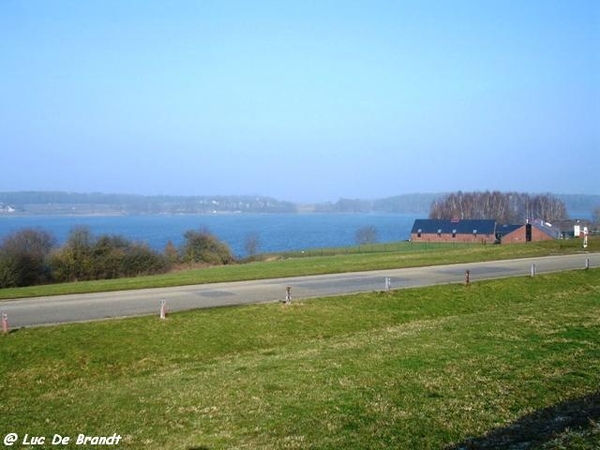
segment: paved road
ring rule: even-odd
[[[10,329],[15,328],[153,314],[159,315],[161,300],[165,300],[168,312],[240,304],[278,301],[284,299],[286,286],[292,286],[293,299],[302,299],[352,293],[379,291],[385,290],[385,279],[390,277],[392,289],[396,289],[448,283],[464,282],[466,269],[470,271],[471,282],[487,279],[530,275],[533,264],[537,274],[585,268],[588,260],[590,267],[600,267],[600,253],[582,253],[577,255],[558,256],[487,262],[339,274],[198,285],[170,288],[163,288],[88,294],[67,295],[0,301],[0,311],[7,313]]]

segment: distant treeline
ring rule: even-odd
[[[277,200],[269,197],[253,196],[148,196],[119,194],[48,192],[0,192],[0,206],[9,206],[22,213],[45,214],[81,214],[102,213],[125,214],[151,214],[168,213],[172,214],[226,212],[286,213],[296,213],[301,207],[291,202]],[[342,198],[335,202],[328,202],[308,206],[308,211],[340,213],[361,213],[376,212],[424,214],[428,212],[431,203],[442,194],[408,194],[375,200],[348,199]]]
[[[487,192],[460,192],[449,194],[440,199],[433,202],[429,215],[430,219],[492,219],[501,224],[522,224],[528,219],[540,219],[547,222],[551,222],[568,218],[567,210],[564,202],[552,194],[534,195],[513,192],[507,193],[485,191]]]
[[[407,194],[397,196],[374,200],[353,199],[343,198],[334,203],[325,203],[316,205],[315,210],[319,212],[352,213],[365,213],[376,212],[389,213],[424,214],[428,213],[430,207],[433,202],[443,194]]]
[[[266,213],[294,213],[300,211],[311,211],[325,213],[368,213],[373,212],[419,214],[428,214],[433,204],[449,194],[445,193],[425,193],[407,194],[373,200],[341,198],[335,202],[329,202],[307,205],[300,205],[263,196],[151,196],[119,194],[48,192],[0,192],[0,213],[5,214],[15,213],[36,214],[186,214],[219,212]],[[600,195],[552,195],[564,203],[567,211],[589,214],[600,206]],[[537,195],[525,194],[533,197]]]
[[[152,196],[117,194],[88,193],[44,192],[5,192],[0,194],[0,204],[8,205],[20,212],[27,213],[66,214],[114,213],[127,214],[151,214],[168,213],[172,214],[226,212],[285,213],[296,212],[296,207],[293,203],[260,196]]]
[[[61,282],[108,279],[163,273],[169,270],[176,264],[198,263],[210,265],[228,264],[235,261],[230,248],[206,230],[189,230],[184,235],[185,240],[179,249],[169,242],[163,253],[150,249],[146,244],[132,242],[118,235],[106,235],[94,236],[87,227],[80,226],[72,229],[66,243],[60,247],[56,247],[56,237],[42,229],[24,229],[17,231],[6,237],[0,242],[0,288],[17,287]]]
[[[334,203],[325,203],[316,206],[316,211],[323,212],[356,213],[382,212],[387,213],[429,214],[434,210],[438,209],[440,204],[448,201],[458,201],[457,196],[462,198],[459,202],[470,202],[474,204],[481,201],[482,207],[472,209],[473,218],[487,218],[488,214],[485,207],[486,202],[490,201],[494,202],[502,198],[514,214],[505,218],[512,220],[521,220],[532,210],[531,214],[540,214],[536,210],[542,209],[543,199],[547,198],[556,199],[564,206],[566,213],[570,211],[577,213],[592,214],[600,205],[600,195],[570,195],[536,194],[489,192],[483,192],[463,193],[409,194],[375,200],[353,199],[343,198]],[[473,203],[474,197],[479,198]]]

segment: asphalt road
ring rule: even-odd
[[[0,301],[0,311],[6,313],[10,329],[17,328],[155,314],[159,316],[161,301],[165,301],[167,312],[241,304],[282,301],[285,297],[286,286],[291,286],[293,300],[363,292],[382,291],[386,289],[386,278],[390,279],[392,289],[397,289],[449,283],[464,283],[466,270],[470,270],[470,281],[518,276],[530,276],[533,264],[537,274],[570,270],[585,269],[588,260],[590,267],[600,267],[600,253],[583,253],[575,255],[558,256],[413,268],[382,270],[377,271],[223,283],[102,293],[67,295]]]

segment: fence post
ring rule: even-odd
[[[467,286],[470,282],[470,270],[466,270],[465,275],[465,283]]]

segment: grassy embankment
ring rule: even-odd
[[[130,449],[395,449],[486,448],[589,449],[600,448],[600,268],[540,276],[374,293],[297,302],[291,305],[267,304],[196,311],[171,315],[164,321],[151,317],[20,330],[0,338],[0,387],[0,439],[10,432],[51,438],[55,433],[76,438],[79,433],[104,436],[116,433],[123,437],[117,448]],[[522,442],[536,442],[536,446],[524,447]]]
[[[319,249],[310,251],[269,255],[263,255],[260,261],[224,266],[176,271],[161,275],[111,280],[90,281],[0,290],[0,300],[4,299],[51,295],[177,286],[228,281],[260,279],[386,269],[492,260],[509,259],[572,253],[582,251],[580,239],[532,243],[521,245],[503,245],[436,244],[401,242],[357,247],[333,249]],[[590,239],[589,251],[600,251],[600,238]]]

